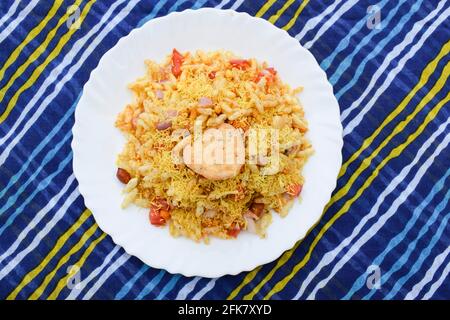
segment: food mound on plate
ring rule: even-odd
[[[282,81],[274,68],[253,58],[242,59],[227,51],[180,53],[176,49],[160,64],[153,61],[145,61],[147,68],[146,74],[128,86],[135,98],[117,117],[116,126],[125,134],[127,141],[117,160],[117,178],[125,185],[123,207],[133,204],[148,209],[150,223],[155,226],[168,226],[172,236],[185,236],[194,240],[208,241],[210,236],[228,239],[237,237],[244,230],[264,237],[272,218],[272,209],[282,216],[286,215],[293,202],[300,194],[304,183],[302,169],[313,150],[305,135],[308,129],[302,106],[296,96],[302,91],[301,87],[293,89]]]

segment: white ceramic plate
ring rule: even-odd
[[[76,110],[72,146],[74,155],[73,168],[87,207],[91,209],[99,227],[130,254],[136,256],[150,266],[189,276],[215,277],[247,271],[274,260],[300,240],[319,218],[335,186],[341,163],[342,129],[340,122],[338,104],[333,94],[332,87],[312,54],[286,33],[262,19],[229,10],[202,9],[194,11],[189,10],[152,20],[119,41],[116,46],[106,53],[86,84]],[[167,228],[157,228],[149,224],[147,211],[133,206],[122,210],[120,205],[123,199],[121,192],[123,186],[117,181],[115,161],[125,142],[123,136],[114,126],[115,117],[133,98],[126,86],[145,73],[144,59],[160,61],[175,47],[180,51],[227,49],[243,57],[254,57],[261,61],[266,61],[277,69],[282,80],[294,87],[301,85],[305,87],[300,96],[310,128],[309,137],[316,151],[304,169],[305,183],[302,193],[302,201],[295,204],[286,218],[280,218],[275,214],[266,239],[244,232],[235,240],[212,239],[209,245],[201,244],[182,238],[171,238]]]

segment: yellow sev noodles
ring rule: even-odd
[[[127,142],[117,161],[118,167],[127,171],[131,178],[124,190],[126,194],[123,206],[133,203],[141,207],[150,208],[156,199],[164,199],[170,206],[170,218],[167,222],[170,232],[174,236],[182,235],[195,240],[207,240],[210,235],[225,238],[236,236],[236,230],[249,230],[249,209],[254,202],[264,204],[263,214],[254,218],[253,231],[263,237],[271,219],[271,208],[284,217],[296,195],[303,184],[302,169],[307,159],[312,154],[312,147],[304,136],[307,130],[303,109],[297,97],[302,88],[293,89],[281,81],[275,71],[264,62],[259,64],[255,59],[239,60],[232,53],[223,51],[183,53],[180,74],[174,75],[174,59],[171,53],[162,64],[146,60],[147,73],[129,86],[136,99],[117,116],[116,125],[126,136]],[[170,152],[183,137],[174,137],[172,133],[177,129],[186,129],[192,134],[195,120],[200,120],[204,129],[219,126],[223,121],[246,133],[253,129],[279,129],[279,168],[275,174],[265,175],[261,173],[263,165],[245,163],[237,176],[224,180],[208,180],[182,164],[175,164]],[[269,145],[270,136],[266,135],[257,148]],[[210,99],[212,105],[205,107],[198,103],[205,98]],[[244,143],[248,150],[248,138]]]

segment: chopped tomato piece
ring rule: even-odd
[[[274,78],[272,77],[266,77],[266,86],[269,87],[270,87],[273,82],[274,82]]]
[[[209,78],[213,80],[214,78],[215,80],[216,75],[216,71],[211,71],[208,75]]]
[[[287,190],[287,194],[292,195],[290,196],[296,197],[301,193],[302,189],[302,185],[300,184],[294,184],[289,186],[288,186]]]
[[[172,72],[174,76],[178,78],[181,74],[181,66],[183,62],[183,56],[175,49],[173,49],[172,58]]]
[[[165,199],[157,197],[152,201],[151,206],[152,207],[156,208],[158,210],[164,210],[168,211],[170,210],[170,206]]]
[[[266,83],[269,85],[274,82],[277,71],[272,67],[268,67],[258,73],[254,80],[254,82],[258,83],[261,79],[261,78],[265,77],[266,79]]]
[[[152,207],[150,210],[149,216],[150,218],[150,223],[157,226],[161,226],[165,224],[166,220],[161,216],[160,212],[161,211],[157,209]]]
[[[229,61],[231,62],[229,63],[233,66],[232,67],[242,70],[244,70],[250,66],[250,62],[248,60],[242,59],[233,59]]]
[[[267,70],[271,75],[275,76],[277,73],[277,72],[273,67],[269,67],[264,70]]]
[[[257,83],[262,79],[260,78],[264,77],[264,73],[260,72],[256,75],[256,76],[254,80],[255,83]]]
[[[162,226],[163,225],[169,220],[171,216],[170,211],[171,207],[170,206],[165,199],[161,198],[155,198],[151,203],[150,214],[149,212],[150,220],[151,224],[158,226]]]
[[[241,231],[239,225],[235,224],[234,224],[231,229],[228,229],[227,234],[232,237],[236,238],[240,232]]]
[[[162,209],[161,208],[160,213],[161,218],[162,218],[166,221],[170,219],[171,216],[170,211]]]

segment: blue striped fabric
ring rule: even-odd
[[[450,299],[450,190],[450,145],[450,63],[450,4],[446,1],[374,1],[338,0],[319,1],[165,0],[118,0],[18,1],[0,1],[0,297],[7,299],[227,299]],[[339,101],[344,129],[343,170],[332,199],[319,224],[300,242],[278,260],[247,273],[215,279],[189,278],[148,267],[116,245],[97,227],[91,214],[85,207],[72,171],[71,130],[74,120],[73,114],[85,83],[103,55],[122,37],[151,19],[176,11],[203,7],[215,7],[246,12],[263,18],[286,30],[312,52],[329,77]],[[70,28],[71,24],[79,15],[82,21],[78,28]]]

